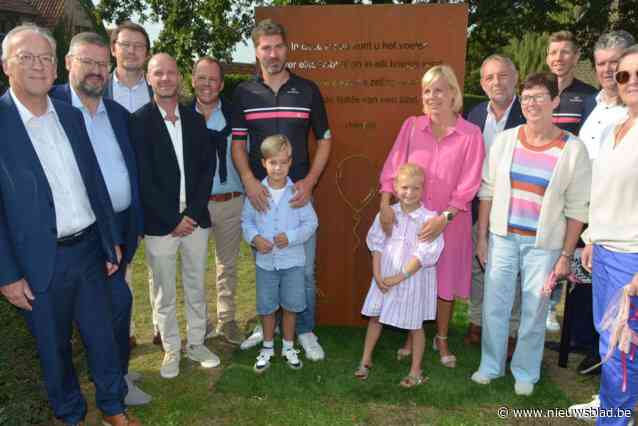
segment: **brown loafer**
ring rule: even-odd
[[[474,324],[470,323],[466,334],[464,337],[464,343],[467,345],[478,345],[481,343],[481,339],[482,327]]]
[[[102,422],[103,426],[141,426],[140,421],[126,413],[122,413],[112,416],[104,416]]]

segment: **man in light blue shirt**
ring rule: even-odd
[[[244,188],[231,159],[230,113],[232,109],[230,103],[219,98],[224,86],[224,74],[220,63],[212,57],[202,57],[195,62],[192,73],[192,84],[195,95],[193,106],[195,110],[204,116],[211,135],[211,142],[216,146],[217,164],[208,205],[212,226],[211,234],[215,243],[215,248],[217,303],[217,328],[208,330],[207,337],[221,335],[231,344],[241,344],[242,336],[236,321],[236,309],[235,298],[237,282],[237,261],[239,253],[241,237],[241,213],[244,201]]]
[[[125,280],[125,272],[135,253],[139,237],[142,233],[142,214],[139,193],[137,171],[134,151],[129,140],[129,112],[112,100],[104,100],[102,95],[108,77],[109,55],[107,42],[98,34],[86,32],[75,35],[71,41],[66,60],[70,84],[57,86],[51,92],[51,96],[71,104],[81,111],[87,131],[109,194],[110,200],[116,215],[117,228],[123,243],[124,252],[120,269],[109,281],[110,299],[117,350],[128,387],[125,403],[129,405],[148,404],[152,398],[143,392],[133,383],[139,377],[138,373],[128,372],[128,364],[130,353],[129,337],[132,305],[132,294]]]

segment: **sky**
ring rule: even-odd
[[[255,61],[255,54],[253,45],[249,42],[250,43],[239,42],[235,47],[233,54],[233,62],[254,63]],[[144,26],[148,33],[152,43],[157,39],[162,28],[162,23],[149,23],[147,22]]]

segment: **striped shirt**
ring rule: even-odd
[[[305,178],[310,169],[310,163],[308,147],[308,133],[311,127],[317,141],[331,138],[324,102],[318,87],[314,82],[297,76],[291,73],[289,78],[275,94],[260,77],[241,83],[234,91],[232,126],[232,142],[249,142],[249,156],[251,171],[257,179],[262,180],[266,175],[266,171],[262,165],[260,147],[264,139],[275,134],[282,134],[288,137],[293,147],[293,157],[289,175],[293,182]]]
[[[582,125],[582,115],[584,107],[584,102],[585,98],[596,93],[596,89],[593,87],[575,78],[574,78],[571,84],[560,93],[560,102],[557,108],[553,110],[552,119],[553,123],[558,127],[577,135]]]
[[[544,195],[554,171],[557,162],[569,137],[568,133],[562,132],[559,138],[541,147],[536,147],[527,143],[523,126],[519,130],[518,138],[513,154],[510,176],[512,190],[511,194],[508,224],[508,232],[526,236],[535,236],[537,229]]]

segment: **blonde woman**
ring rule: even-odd
[[[424,224],[419,234],[420,239],[431,242],[443,233],[445,247],[437,264],[437,334],[434,339],[433,350],[440,350],[441,364],[452,369],[456,366],[456,358],[448,348],[448,330],[453,311],[454,298],[469,299],[471,282],[472,245],[470,204],[480,185],[481,171],[485,153],[480,129],[459,116],[462,106],[462,94],[453,70],[448,65],[440,65],[429,69],[422,78],[423,115],[407,118],[386,160],[380,178],[382,197],[380,209],[380,221],[385,233],[391,235],[396,218],[390,205],[393,194],[393,180],[400,166],[408,161],[422,167],[425,173],[425,180],[422,201],[426,209],[439,213]],[[409,337],[405,345],[397,354],[401,356],[409,356],[411,344]]]

